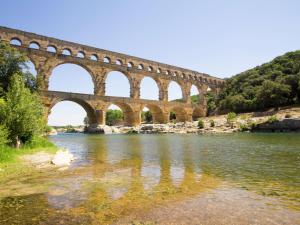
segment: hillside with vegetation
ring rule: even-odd
[[[300,103],[300,50],[289,52],[281,56],[277,57],[270,62],[264,64],[236,75],[227,80],[225,87],[218,97],[218,100],[216,101],[217,107],[221,110],[240,112],[245,112],[263,110],[273,107],[277,107],[296,104]]]

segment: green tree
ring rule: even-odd
[[[176,116],[175,112],[171,111],[169,116],[169,120],[172,121],[176,120]]]
[[[272,107],[276,107],[287,104],[289,102],[289,98],[291,90],[290,86],[283,84],[277,83],[273,81],[267,80],[265,80],[262,84],[258,91],[257,96],[257,100],[258,104],[262,106],[263,108]]]
[[[236,113],[232,112],[231,112],[227,114],[227,122],[231,127],[232,128],[233,128],[234,122],[235,121],[237,117]]]
[[[289,52],[272,60],[271,62],[267,63],[236,75],[227,80],[224,88],[218,97],[217,106],[222,110],[228,110],[238,112],[242,112],[258,110],[264,110],[270,107],[276,107],[293,104],[299,102],[300,96],[300,50]]]
[[[150,111],[149,110],[147,111],[142,111],[141,115],[142,119],[142,121],[149,122],[147,123],[152,122],[152,115]]]
[[[36,81],[34,76],[28,72],[24,73],[22,71],[23,68],[27,68],[26,61],[28,60],[26,56],[14,48],[9,45],[4,43],[0,43],[0,97],[3,97],[7,91],[9,86],[9,82],[10,82],[12,76],[17,73],[22,74],[23,80],[26,86],[32,90],[36,90]]]
[[[106,113],[106,124],[110,126],[116,125],[123,121],[123,112],[120,110],[115,110],[109,109]]]
[[[21,74],[17,73],[11,77],[10,82],[7,93],[5,95],[5,102],[2,106],[0,110],[0,123],[4,125],[8,130],[9,136],[9,141],[19,148],[19,143],[24,143],[32,139],[35,134],[40,134],[44,129],[46,125],[44,117],[44,109],[38,97],[35,93],[31,93],[29,89],[25,87],[24,80]]]
[[[8,143],[8,131],[6,127],[2,125],[0,125],[0,146],[2,145],[6,145],[4,144]]]

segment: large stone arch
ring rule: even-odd
[[[177,81],[173,80],[171,80],[168,84],[167,91],[169,96],[170,93],[169,92],[170,85],[173,83],[175,83],[177,87],[178,86],[180,88],[181,92],[181,99],[184,100],[187,98],[185,97],[186,95],[184,91],[184,85]],[[175,99],[172,99],[168,98],[168,101],[172,101]]]
[[[157,93],[155,93],[155,98],[143,98],[141,95],[141,98],[144,99],[155,100],[159,100],[161,85],[158,79],[155,78],[150,76],[145,76],[141,78],[140,83],[140,92],[142,96],[143,91],[142,86],[142,85],[145,79],[149,79],[149,82],[154,82],[154,84],[157,90]],[[152,88],[154,87],[149,87]],[[151,90],[154,91],[156,90]]]
[[[206,113],[205,109],[202,107],[195,107],[193,110],[192,118],[193,120],[197,120],[201,117],[204,117]]]
[[[175,107],[171,107],[169,111],[171,112],[172,111],[175,113],[176,117],[176,122],[183,122],[191,120],[188,118],[188,114],[185,108],[180,106],[173,106]]]
[[[105,85],[105,90],[108,88],[106,86],[107,85],[106,82],[108,77],[110,73],[117,72],[121,74],[126,77],[129,83],[129,96],[132,97],[132,92],[131,94],[134,85],[133,84],[133,80],[131,75],[127,72],[126,72],[119,70],[106,70],[104,74],[103,75],[103,80]],[[106,90],[105,92],[105,96],[106,94]]]
[[[162,123],[167,123],[169,120],[169,113],[164,111],[165,110],[161,107],[155,104],[150,104],[152,103],[144,105],[144,107],[147,107],[151,113],[152,115],[153,123],[164,124]]]
[[[136,126],[140,124],[141,120],[140,115],[138,116],[134,109],[131,105],[127,103],[117,102],[109,102],[109,105],[108,103],[105,109],[105,113],[108,109],[111,104],[118,106],[122,111],[124,116],[124,125],[129,126]]]
[[[96,112],[93,107],[92,105],[91,105],[86,101],[82,99],[76,98],[56,98],[58,99],[54,99],[46,105],[48,108],[47,117],[47,119],[51,112],[51,110],[57,103],[65,101],[70,101],[78,104],[79,105],[86,111],[90,126],[97,126],[98,124]]]

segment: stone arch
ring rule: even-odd
[[[194,84],[192,84],[190,90],[190,95],[189,97],[191,98],[191,102],[193,103],[197,103],[198,105],[199,101],[199,96],[201,89],[200,91],[199,87]]]
[[[82,51],[78,51],[76,57],[79,58],[85,58],[85,53]]]
[[[21,39],[17,37],[14,37],[10,39],[10,44],[13,45],[18,46],[22,46],[23,44],[22,40]]]
[[[179,83],[175,81],[171,81],[168,85],[168,101],[178,100],[182,100],[184,97],[184,95],[182,87]],[[181,96],[177,94],[180,93],[181,95]],[[173,89],[170,89],[171,88]]]
[[[62,51],[62,55],[68,56],[72,56],[72,50],[68,48],[64,48]]]
[[[204,117],[205,115],[205,114],[204,110],[200,107],[195,107],[193,110],[192,119],[195,121],[199,119],[200,117]]]
[[[141,80],[140,89],[140,98],[144,99],[159,100],[159,97],[160,87],[156,79],[153,78],[148,76],[146,76]]]
[[[177,106],[172,107],[170,108],[170,112],[174,112],[176,117],[176,122],[183,122],[188,121],[187,115],[187,111],[183,108],[185,107]]]
[[[68,101],[76,103],[79,105],[86,111],[90,126],[97,126],[98,123],[96,114],[94,109],[89,103],[84,100],[75,98],[63,98],[61,99],[57,99],[54,101],[49,105],[48,106],[48,112],[47,116],[48,118],[50,114],[52,109],[56,104],[64,101]]]
[[[90,92],[86,94],[92,94],[94,91],[95,93],[96,83],[95,77],[92,70],[87,66],[82,63],[79,62],[75,60],[67,60],[65,61],[64,61],[54,64],[52,68],[48,78],[49,82],[49,89],[51,89],[51,80],[54,70],[60,67],[60,66],[67,65],[74,65],[79,68],[86,72],[89,76],[89,78],[91,78],[92,85],[91,89],[93,90],[89,91],[86,92]],[[84,88],[87,84],[85,82]]]
[[[153,123],[157,123],[161,124],[169,122],[168,121],[168,114],[164,113],[163,109],[159,106],[158,105],[149,103],[150,104],[147,104],[143,107],[147,107],[151,113],[152,115],[152,119]]]
[[[40,44],[39,43],[35,41],[32,41],[30,42],[28,47],[32,49],[40,49]]]
[[[122,110],[124,118],[124,125],[127,126],[135,126],[139,124],[140,124],[140,119],[138,122],[136,117],[134,111],[130,104],[118,102],[110,102],[110,104],[108,104],[105,110],[105,113],[112,104],[117,106]]]
[[[122,72],[117,70],[110,70],[112,71],[108,71],[104,76],[103,80],[105,80],[105,95],[107,95],[107,92],[110,96],[129,97],[130,97],[130,93],[132,88],[132,84],[131,77],[126,72]],[[127,83],[128,81],[128,86],[124,92],[120,89],[122,92],[119,96],[119,94],[114,94],[116,89],[118,89],[117,85],[119,85],[120,80],[117,80],[115,77],[112,76],[119,76],[119,79],[120,79],[124,80],[121,82],[125,82],[125,79],[122,78],[126,78]],[[109,86],[107,85],[107,81],[111,75],[112,79],[112,85],[116,84],[116,87],[112,87],[114,90],[115,91],[110,90],[111,87]],[[127,84],[125,85],[127,86]]]
[[[57,53],[57,47],[54,45],[48,45],[46,51],[49,52],[53,53]]]
[[[36,66],[33,60],[29,57],[28,58],[30,59],[25,62],[25,66],[23,67],[22,65],[22,71],[26,73],[27,72],[31,73],[34,77],[37,77],[37,71]]]
[[[98,61],[99,58],[97,54],[91,54],[90,59],[94,61]]]

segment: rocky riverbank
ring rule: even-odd
[[[295,107],[278,110],[271,110],[263,112],[244,113],[236,115],[236,117],[230,120],[228,119],[228,115],[219,115],[202,118],[200,119],[204,125],[199,127],[199,121],[189,122],[182,122],[163,124],[143,124],[134,127],[122,126],[113,126],[101,125],[95,128],[88,129],[88,133],[111,134],[136,134],[141,133],[141,134],[174,133],[185,134],[194,133],[198,134],[211,133],[231,133],[241,131],[276,131],[280,132],[285,131],[300,131],[300,107]],[[74,128],[74,132],[84,132],[84,127]],[[57,132],[66,132],[66,130],[61,129]]]

